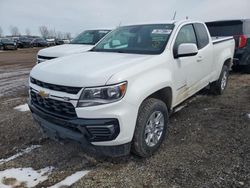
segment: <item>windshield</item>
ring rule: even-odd
[[[75,38],[71,41],[71,44],[81,44],[94,45],[110,31],[108,30],[87,30],[89,31],[84,31],[84,32],[80,34]]]
[[[2,39],[2,42],[11,42],[11,40],[6,38]]]
[[[174,24],[155,24],[151,25],[147,25],[127,26],[121,27],[115,30],[108,35],[93,48],[92,51],[112,52],[127,53],[150,54],[159,54],[163,52],[171,34],[174,27]]]

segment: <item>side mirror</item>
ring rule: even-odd
[[[178,48],[177,54],[177,58],[181,57],[185,57],[194,56],[198,54],[198,49],[196,44],[190,43],[182,43],[184,44],[180,44]]]

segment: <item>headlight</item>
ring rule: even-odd
[[[121,99],[122,99],[125,94],[127,86],[127,82],[121,82],[123,83],[118,83],[120,84],[106,86],[93,88],[85,88],[82,93],[78,102],[78,107],[83,107],[100,105],[110,103],[115,102]]]

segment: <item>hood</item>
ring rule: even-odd
[[[60,58],[49,60],[49,63],[42,63],[37,65],[32,69],[31,74],[32,77],[41,81],[54,84],[68,86],[83,87],[87,87],[100,86],[105,85],[111,76],[117,73],[137,64],[143,63],[147,60],[153,57],[152,55],[127,54],[106,52],[85,52],[87,53],[76,54],[71,56],[67,56]]]
[[[75,44],[64,44],[62,45],[56,46],[43,49],[38,52],[38,55],[49,57],[60,57],[64,56],[78,53],[85,52],[91,49],[94,45]]]

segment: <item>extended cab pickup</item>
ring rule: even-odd
[[[55,59],[56,58],[74,54],[85,52],[93,48],[96,43],[101,39],[108,33],[111,31],[106,29],[99,30],[87,30],[83,32],[73,39],[69,44],[65,44],[58,46],[51,47],[40,50],[37,55],[37,63],[39,63],[43,62],[47,60]]]
[[[232,37],[223,38],[212,40],[204,22],[184,21],[173,21],[161,23],[134,25],[120,27],[110,33],[105,37],[90,51],[83,53],[51,60],[52,63],[44,63],[36,65],[30,73],[29,105],[34,118],[51,139],[70,139],[76,141],[93,150],[108,156],[119,156],[127,154],[131,151],[142,157],[147,157],[153,154],[160,146],[165,136],[168,125],[169,116],[179,104],[209,84],[212,91],[216,94],[222,94],[227,85],[229,70],[233,59],[235,43]]]

